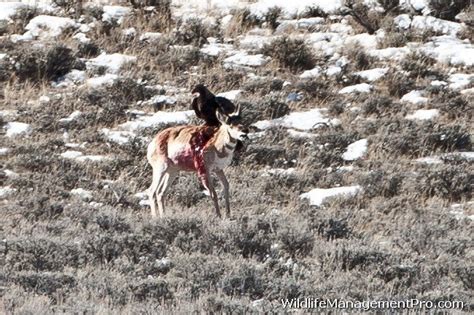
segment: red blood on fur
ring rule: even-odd
[[[203,152],[205,147],[209,140],[213,137],[217,130],[217,128],[205,126],[203,128],[199,129],[192,137],[190,145],[191,145],[192,155],[193,160],[194,164],[194,167],[197,171],[200,177],[205,175],[206,171],[203,156]]]

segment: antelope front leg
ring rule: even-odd
[[[222,184],[223,185],[225,202],[226,210],[226,214],[227,218],[230,218],[231,213],[230,212],[229,190],[229,184],[227,179],[223,171],[221,170],[216,170],[215,173],[217,177],[218,177]]]
[[[214,204],[217,215],[220,219],[221,215],[218,203],[217,195],[212,183],[212,177],[211,179],[210,174],[206,169],[205,171],[199,172],[199,176],[203,185],[208,191]]]

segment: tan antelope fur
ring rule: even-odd
[[[227,216],[230,217],[229,184],[223,171],[225,167],[229,166],[232,160],[237,140],[241,140],[246,137],[247,131],[243,126],[234,122],[240,114],[240,106],[235,112],[227,116],[217,111],[216,115],[221,123],[220,127],[206,125],[198,126],[180,126],[168,128],[158,133],[148,146],[147,153],[147,158],[153,170],[153,178],[148,193],[152,216],[156,218],[156,202],[161,218],[164,214],[164,198],[170,185],[176,177],[179,171],[195,171],[213,201],[217,216],[221,216],[216,192],[210,176],[213,172],[221,182],[223,186],[226,211]]]

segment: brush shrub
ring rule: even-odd
[[[309,46],[305,42],[304,40],[294,39],[287,37],[281,37],[264,46],[263,51],[264,54],[270,56],[275,59],[280,66],[287,68],[294,72],[311,69],[315,67],[315,59]]]
[[[79,66],[79,64],[71,49],[61,44],[55,45],[43,48],[38,48],[24,47],[18,50],[14,57],[15,67],[14,74],[21,80],[29,80],[36,83],[40,83],[44,80],[55,80],[69,72],[74,68]]]

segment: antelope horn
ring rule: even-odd
[[[240,116],[241,112],[241,108],[239,103],[236,108],[232,114],[230,115],[235,116]]]

